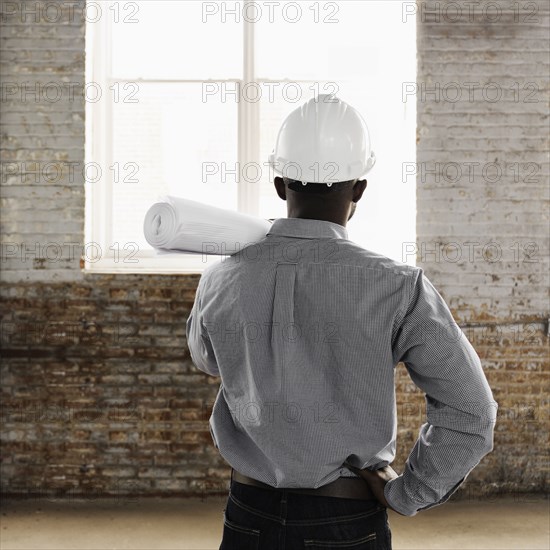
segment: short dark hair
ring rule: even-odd
[[[284,182],[288,187],[290,189],[297,192],[323,195],[324,194],[333,193],[351,188],[356,183],[357,179],[340,182],[335,182],[330,186],[324,183],[314,183],[308,182],[305,186],[301,181],[283,177]]]

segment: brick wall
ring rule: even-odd
[[[9,492],[49,494],[121,495],[127,493],[163,494],[169,492],[202,494],[205,490],[223,490],[227,467],[212,449],[208,420],[219,381],[200,372],[192,365],[185,343],[185,319],[192,306],[199,276],[90,275],[75,283],[22,284],[3,288],[3,315],[2,420],[2,489]]]
[[[548,442],[544,427],[548,417],[548,258],[549,232],[548,154],[549,45],[548,3],[455,2],[441,3],[439,11],[424,3],[419,15],[418,38],[417,231],[418,261],[446,299],[456,319],[478,352],[499,406],[494,451],[486,457],[470,479],[489,482],[504,491],[541,489],[545,486],[546,452]],[[462,7],[461,17],[455,7]]]
[[[185,319],[192,305],[199,276],[125,275],[84,274],[80,270],[78,255],[53,263],[32,256],[37,243],[84,243],[84,187],[80,169],[70,173],[68,162],[84,163],[84,102],[78,89],[55,102],[35,101],[31,90],[43,91],[48,82],[84,82],[84,27],[77,4],[54,13],[55,2],[2,2],[1,36],[2,128],[1,228],[3,233],[1,342],[2,346],[1,395],[2,405],[1,490],[9,494],[71,495],[186,494],[219,493],[227,490],[229,469],[213,447],[207,423],[220,380],[194,369],[185,345]],[[429,91],[439,82],[440,96],[418,94],[418,261],[439,289],[480,354],[500,409],[494,450],[472,474],[458,495],[477,495],[490,491],[545,490],[544,467],[546,395],[543,372],[548,351],[546,283],[548,239],[545,197],[547,131],[548,15],[546,3],[530,3],[508,12],[509,3],[498,2],[502,9],[500,21],[480,3],[472,21],[465,2],[461,20],[452,12],[419,12],[419,89],[424,81]],[[424,419],[424,398],[399,365],[397,379],[400,429],[395,470],[400,471]],[[474,100],[451,101],[455,81],[467,94],[471,82],[496,83],[503,89],[501,100],[489,102],[482,96],[495,88],[474,89]],[[32,251],[22,260],[6,243],[21,243]],[[495,182],[489,163],[506,163],[501,180]],[[537,22],[522,21],[531,16],[527,5],[535,5]],[[462,176],[456,180],[450,162],[460,163]],[[534,82],[537,102],[523,102],[533,90]],[[469,178],[467,167],[479,170]]]

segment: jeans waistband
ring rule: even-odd
[[[303,494],[351,499],[366,500],[377,500],[366,481],[358,477],[340,477],[332,482],[318,488],[277,488],[245,475],[232,468],[232,473],[231,480],[234,481],[272,491],[285,491],[297,494]]]

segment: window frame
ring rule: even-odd
[[[86,244],[95,244],[84,248],[99,251],[99,257],[85,257],[83,271],[97,273],[155,273],[160,274],[187,273],[200,274],[209,265],[228,256],[177,253],[171,254],[157,253],[153,250],[120,251],[113,241],[112,199],[113,193],[113,177],[110,169],[116,161],[112,156],[113,117],[111,100],[94,103],[87,101],[86,106],[86,132],[85,165],[93,163],[106,168],[101,181],[95,184],[86,178],[85,185],[86,204],[85,209],[85,228]],[[207,83],[209,80],[183,79],[114,78],[112,74],[112,57],[111,22],[109,17],[104,17],[86,25],[86,84],[92,82],[97,84],[103,95],[110,94],[112,84],[141,83],[179,84],[194,83]],[[260,132],[259,117],[260,107],[259,102],[238,101],[237,141],[238,147],[238,167],[243,166],[259,157],[259,142]],[[255,82],[255,57],[254,24],[244,18],[241,22],[243,35],[243,71],[241,79],[216,79],[211,81],[222,83],[237,83],[240,87],[244,83]],[[240,177],[237,186],[237,211],[258,216],[260,202],[260,187]]]
[[[110,96],[112,84],[139,83],[181,84],[214,82],[236,84],[240,91],[245,83],[257,84],[294,82],[303,84],[322,81],[311,79],[271,79],[266,76],[258,79],[256,68],[255,24],[243,17],[240,22],[243,39],[241,78],[191,79],[114,78],[112,74],[112,39],[110,17],[102,17],[97,21],[86,24],[86,82],[96,82],[104,96],[109,96],[106,101],[95,103],[86,100],[86,148],[85,161],[99,164],[107,172],[96,185],[85,178],[85,250],[89,251],[91,243],[97,243],[101,252],[100,259],[84,257],[82,263],[84,272],[110,273],[201,274],[209,264],[222,260],[228,256],[177,253],[168,254],[150,249],[139,250],[136,254],[131,250],[116,250],[120,245],[113,243],[113,221],[112,214],[114,181],[112,166],[117,161],[113,157],[113,103]],[[237,163],[238,169],[250,163],[264,164],[260,155],[260,115],[263,103],[238,100],[237,105]],[[254,182],[248,182],[240,176],[237,182],[237,211],[259,217],[263,187]],[[256,4],[258,0],[246,0]],[[110,0],[107,8],[115,2]]]

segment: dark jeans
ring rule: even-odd
[[[376,500],[360,500],[321,496],[296,494],[283,489],[276,491],[248,485],[232,480],[224,514],[223,539],[219,550],[285,550],[320,549],[391,550],[391,535],[386,508]]]

